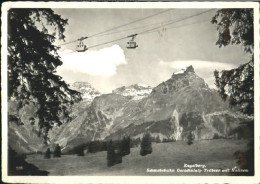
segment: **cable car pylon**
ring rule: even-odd
[[[89,49],[87,47],[83,42],[83,40],[87,39],[89,37],[82,37],[77,40],[79,41],[77,46],[76,47],[76,51],[79,52],[84,52]]]
[[[134,34],[129,36],[127,36],[131,38],[131,39],[128,43],[127,41],[127,45],[126,48],[130,49],[134,49],[138,47],[137,43],[134,41],[135,37],[139,34]]]

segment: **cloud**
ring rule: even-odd
[[[117,67],[120,65],[127,64],[123,49],[119,46],[117,45],[113,45],[113,46],[105,48],[98,50],[88,50],[85,52],[73,52],[70,50],[64,50],[64,51],[60,53],[61,57],[62,62],[63,60],[63,65],[58,68],[58,72],[60,70],[64,70],[83,73],[94,76],[98,76],[109,77],[116,74],[117,70]]]
[[[224,63],[213,61],[194,60],[177,60],[175,61],[169,61],[171,62],[161,61],[159,63],[160,65],[167,66],[176,69],[182,69],[187,68],[185,67],[192,65],[196,71],[197,68],[198,70],[202,69],[206,69],[215,70],[215,69],[220,70],[227,69],[231,69],[236,67],[236,65],[229,63]]]

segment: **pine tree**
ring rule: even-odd
[[[217,11],[215,15],[212,19],[212,23],[217,25],[217,30],[219,34],[218,39],[216,43],[219,47],[231,45],[241,45],[244,49],[245,53],[250,54],[250,60],[244,64],[238,67],[231,70],[215,71],[214,74],[217,88],[220,95],[224,100],[228,100],[231,107],[236,107],[243,113],[252,117],[254,114],[254,9],[246,8],[244,9],[221,9]],[[250,121],[244,122],[240,125],[241,129],[248,129],[251,133],[251,137],[248,144],[248,149],[245,154],[245,158],[246,164],[240,165],[242,169],[249,169],[248,175],[253,175],[254,173],[254,118]],[[227,94],[228,91],[229,97]]]
[[[61,157],[61,146],[60,148],[59,144],[57,144],[53,152],[53,157]]]
[[[151,154],[152,152],[152,146],[151,137],[149,133],[146,133],[143,137],[141,143],[140,155],[143,156],[148,155],[146,154]]]
[[[44,156],[45,159],[49,159],[51,157],[51,153],[50,148],[48,148],[45,153]]]
[[[126,153],[127,155],[130,154],[131,148],[131,139],[129,135],[126,139],[126,146],[127,144],[126,149]]]
[[[125,135],[121,141],[121,155],[124,156],[126,155],[126,140]]]
[[[37,108],[36,116],[39,120],[39,126],[40,132],[43,136],[45,144],[47,144],[48,135],[48,131],[53,127],[54,123],[62,124],[59,117],[63,115],[69,118],[69,112],[68,107],[76,101],[81,99],[80,95],[77,91],[69,89],[68,85],[63,81],[61,77],[56,74],[56,67],[63,65],[57,52],[59,48],[53,44],[57,38],[64,41],[64,26],[68,24],[66,19],[62,18],[51,9],[28,9],[17,8],[8,10],[8,98],[18,102],[18,108],[21,108],[27,104],[34,103]]]
[[[241,112],[248,115],[252,115],[254,112],[254,47],[254,34],[253,13],[253,9],[222,9],[217,11],[215,16],[212,19],[212,23],[217,25],[217,28],[219,35],[218,39],[216,43],[219,47],[231,45],[242,45],[246,53],[250,55],[250,60],[237,68],[231,70],[215,71],[214,74],[217,88],[219,93],[224,100],[229,100],[231,107],[235,106],[239,108]],[[227,91],[229,95],[228,98]]]
[[[216,44],[220,46],[219,47],[231,45],[241,45],[244,47],[244,51],[248,53],[253,53],[254,51],[254,27],[253,23],[254,19],[254,14],[253,9],[249,8],[239,9],[233,9],[229,8],[227,9],[222,9],[218,10],[214,16],[212,18],[212,23],[217,25],[217,30],[219,35]]]
[[[131,140],[129,136],[126,137],[124,136],[121,142],[121,152],[122,156],[124,156],[130,154]]]
[[[110,167],[114,165],[115,159],[115,150],[112,140],[110,140],[107,147],[107,166]]]
[[[119,145],[118,144],[115,148],[114,162],[113,165],[117,164],[122,163],[122,159],[121,146]]]
[[[188,134],[187,139],[187,144],[189,145],[193,144],[194,137],[193,136],[191,132],[191,130]]]

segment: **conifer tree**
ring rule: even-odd
[[[49,159],[51,157],[51,153],[50,148],[48,148],[45,153],[44,156],[45,159]]]
[[[121,141],[121,155],[123,156],[127,155],[126,152],[126,138],[125,135]]]
[[[152,146],[151,137],[149,133],[146,133],[143,137],[141,143],[140,155],[143,156],[148,155],[146,154],[151,154],[152,152]]]
[[[9,99],[16,100],[18,103],[18,108],[21,108],[27,104],[34,103],[37,109],[36,115],[39,120],[38,124],[40,131],[47,145],[48,131],[53,127],[54,123],[63,124],[59,117],[63,115],[69,118],[69,106],[81,99],[80,95],[77,91],[69,89],[68,85],[63,81],[61,77],[56,74],[57,67],[63,65],[57,52],[59,48],[53,44],[55,43],[56,37],[61,40],[64,40],[65,25],[68,25],[67,20],[62,18],[51,9],[32,9],[28,8],[24,9],[20,8],[13,8],[8,11],[8,94]]]
[[[122,156],[124,156],[130,154],[131,140],[129,136],[126,137],[124,136],[121,142],[121,152]]]
[[[110,140],[107,147],[107,166],[110,167],[114,165],[115,159],[115,150],[112,140]]]
[[[193,144],[194,137],[193,136],[191,132],[191,130],[188,134],[187,139],[187,144],[189,145]]]
[[[131,139],[129,135],[126,139],[126,146],[127,144],[126,149],[126,153],[127,155],[130,154],[131,146]]]
[[[113,165],[117,164],[122,163],[122,158],[121,145],[117,145],[115,148],[114,162]]]
[[[253,117],[254,113],[254,8],[244,8],[242,9],[221,9],[217,11],[214,17],[212,17],[212,23],[217,25],[217,30],[219,34],[218,39],[216,43],[219,47],[231,45],[241,45],[244,49],[245,53],[250,55],[249,61],[243,64],[236,68],[230,70],[216,71],[214,73],[216,84],[219,93],[223,100],[228,100],[231,107],[235,107],[239,109],[243,113],[250,116]],[[251,132],[251,136],[250,140],[248,144],[248,149],[245,154],[245,158],[246,164],[240,165],[242,169],[249,169],[248,175],[254,175],[254,119],[252,118],[252,121],[242,122],[240,126],[243,129],[247,129]]]
[[[61,157],[61,146],[60,148],[59,144],[57,144],[53,152],[53,157]]]
[[[222,9],[217,11],[215,15],[212,19],[212,23],[217,25],[217,30],[219,34],[218,39],[216,43],[219,47],[231,45],[241,45],[244,49],[245,53],[249,54],[249,61],[242,65],[236,68],[230,70],[216,71],[214,73],[216,84],[219,93],[224,100],[229,100],[231,107],[236,106],[243,113],[251,116],[254,112],[254,38],[253,9],[247,9]]]

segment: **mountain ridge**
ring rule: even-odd
[[[91,140],[106,139],[121,139],[125,134],[134,138],[141,137],[144,133],[148,131],[154,136],[159,135],[160,139],[167,138],[173,138],[177,140],[182,140],[186,138],[187,134],[191,131],[194,135],[196,139],[212,139],[215,134],[222,137],[231,137],[230,132],[238,126],[239,122],[243,121],[244,117],[235,115],[229,107],[227,103],[222,101],[216,90],[209,88],[205,81],[196,74],[193,67],[190,66],[180,72],[175,73],[167,80],[154,87],[148,95],[143,98],[137,100],[133,100],[130,95],[123,95],[118,92],[125,91],[126,87],[117,89],[114,93],[97,96],[86,110],[88,115],[87,121],[85,121],[85,127],[95,127],[90,131],[93,136]],[[74,139],[73,143],[82,141],[79,137]],[[82,137],[89,135],[87,129]],[[94,132],[96,132],[94,137]]]
[[[159,84],[153,88],[147,85],[136,84],[115,89],[112,93],[106,94],[102,94],[91,88],[89,83],[79,82],[74,84],[74,90],[76,88],[86,94],[91,91],[92,99],[88,98],[79,103],[75,104],[72,108],[73,119],[69,122],[65,123],[60,127],[54,127],[50,134],[50,144],[60,144],[64,153],[78,145],[89,141],[98,140],[121,139],[124,135],[128,135],[133,138],[141,137],[146,132],[150,132],[152,136],[159,136],[160,139],[169,138],[177,140],[185,140],[189,131],[194,134],[195,139],[212,139],[215,135],[228,138],[234,136],[231,133],[239,124],[247,118],[232,111],[229,107],[227,102],[222,101],[216,90],[210,89],[203,79],[196,74],[193,67],[189,65],[186,69],[173,73],[169,79]]]

